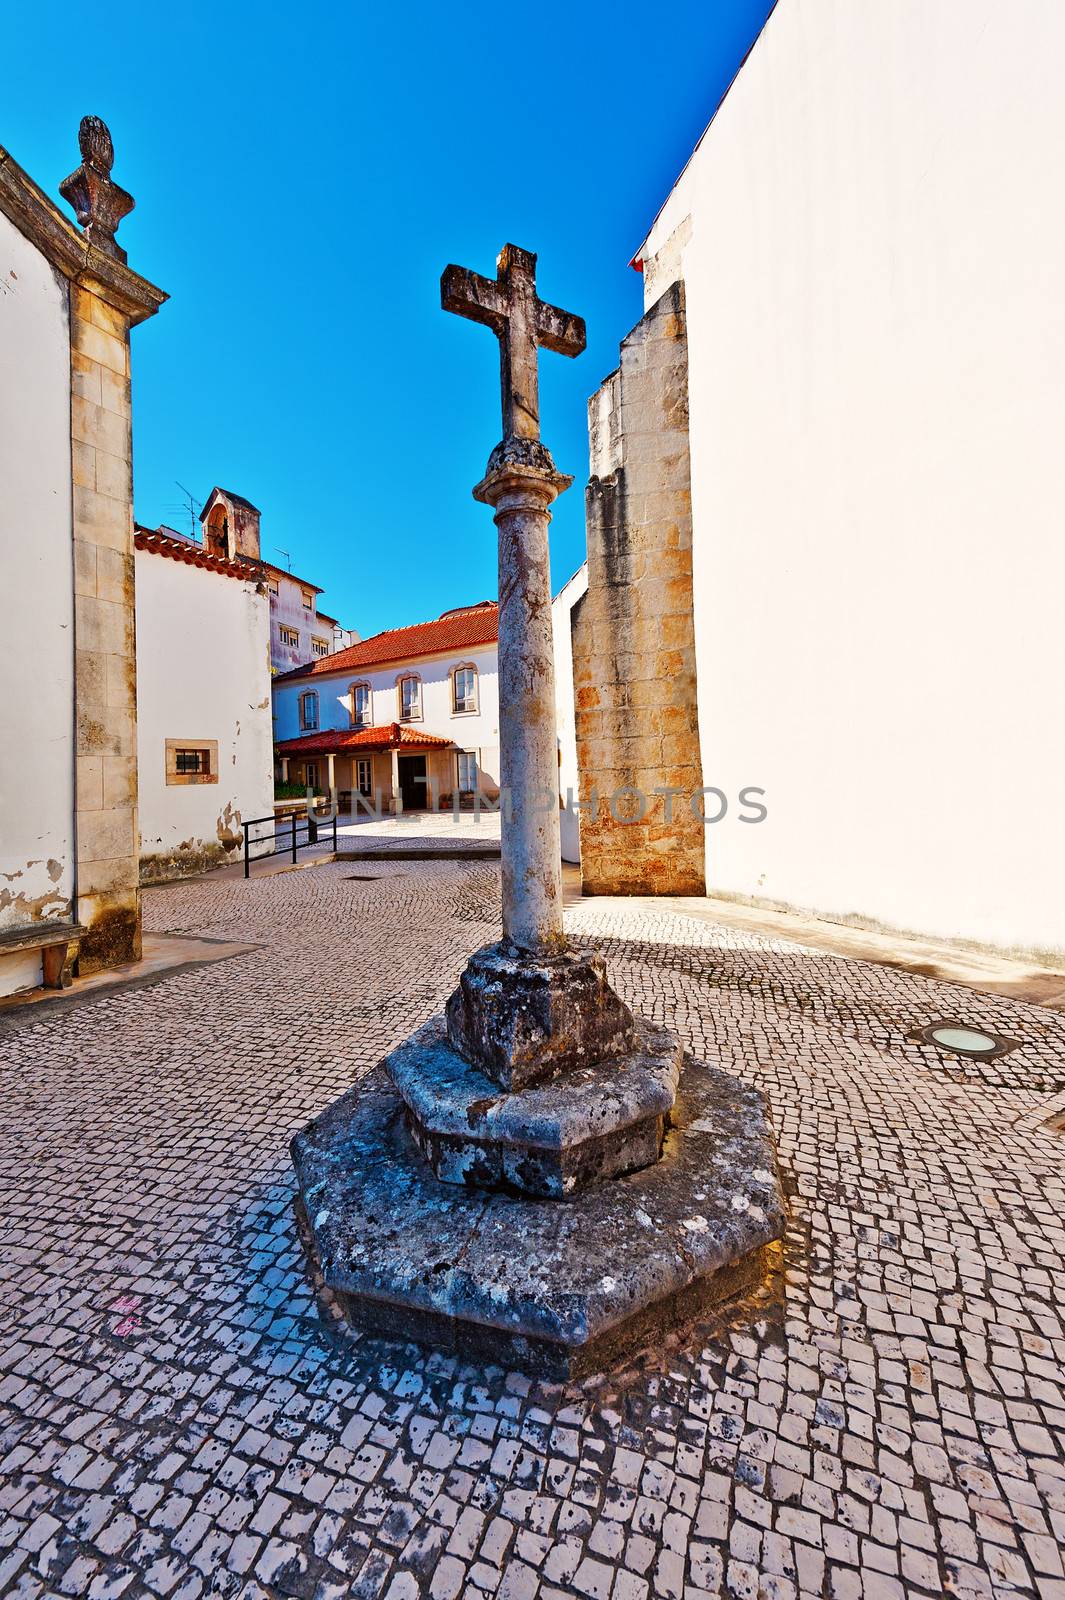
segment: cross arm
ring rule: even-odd
[[[537,301],[537,338],[540,345],[562,355],[576,357],[584,351],[586,344],[586,329],[584,319],[577,315],[568,313],[548,303]]]
[[[441,304],[443,309],[491,327],[499,337],[504,334],[507,317],[507,302],[499,284],[476,273],[452,264],[446,267],[441,278]]]

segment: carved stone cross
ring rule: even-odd
[[[573,358],[586,348],[585,320],[538,299],[535,282],[536,254],[507,243],[498,257],[496,281],[451,264],[445,269],[441,281],[442,308],[490,327],[500,341],[503,439],[520,438],[539,441],[538,370],[537,350],[540,346]]]
[[[503,438],[491,453],[485,475],[473,490],[476,499],[493,507],[499,535],[499,634],[498,657],[500,788],[513,807],[504,817],[501,840],[502,920],[507,949],[556,954],[564,948],[558,803],[558,768],[548,538],[551,503],[573,480],[559,472],[540,437],[537,364],[540,345],[574,358],[586,347],[584,319],[541,301],[536,294],[536,255],[507,243],[499,254],[495,281],[452,264],[441,277],[442,308],[490,327],[500,342]]]

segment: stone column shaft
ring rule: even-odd
[[[563,941],[557,743],[548,543],[549,505],[555,494],[554,486],[507,480],[491,488],[499,539],[499,716],[501,787],[505,798],[501,845],[502,873],[502,915],[504,936],[521,950],[536,951],[560,947]]]

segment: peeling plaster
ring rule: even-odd
[[[4,922],[14,926],[50,920],[57,914],[69,916],[71,912],[71,899],[56,890],[50,890],[41,895],[33,896],[20,891],[16,893],[8,889],[0,889],[0,916],[11,911],[15,912],[14,917],[4,917]],[[4,874],[9,880],[22,874]]]
[[[243,831],[241,827],[241,812],[228,801],[216,824],[216,831],[219,840],[225,848],[231,849],[243,843]]]

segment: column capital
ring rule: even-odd
[[[574,477],[559,472],[548,449],[541,441],[512,437],[500,442],[491,453],[484,477],[473,489],[474,499],[497,508],[505,499],[512,506],[526,504],[536,508],[546,508],[560,494],[571,486]]]

